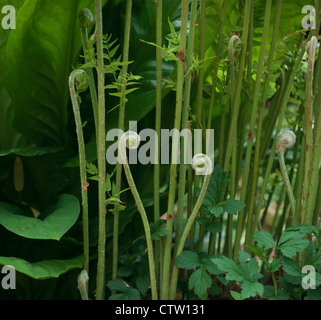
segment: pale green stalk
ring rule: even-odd
[[[315,89],[314,93],[315,97],[314,106],[315,111],[314,134],[314,140],[312,162],[311,174],[310,189],[310,196],[308,204],[308,212],[314,212],[313,224],[316,224],[317,218],[319,213],[314,209],[317,191],[319,180],[319,167],[321,159],[321,114],[320,110],[321,100],[321,89],[320,91],[321,83],[321,59],[320,48],[319,52],[315,78]]]
[[[200,59],[198,74],[198,83],[196,101],[196,128],[201,128],[202,126],[203,110],[203,97],[204,75],[204,70],[205,48],[205,24],[206,20],[205,17],[206,9],[205,4],[205,0],[200,0],[200,12],[199,33],[200,37],[199,46],[199,61]]]
[[[179,131],[181,124],[181,117],[183,100],[184,78],[185,70],[186,42],[189,2],[188,0],[182,0],[181,26],[180,35],[180,42],[177,57],[177,73],[176,96],[176,105],[174,125],[174,132],[172,142],[172,159],[176,159],[178,155],[179,138]],[[176,161],[171,163],[170,170],[170,180],[166,228],[168,233],[165,240],[162,283],[161,290],[161,298],[164,300],[168,299],[169,287],[170,278],[169,280],[171,257],[173,221],[176,187],[176,167],[177,169]]]
[[[181,238],[178,247],[177,251],[176,256],[179,256],[182,252],[184,248],[185,243],[195,221],[197,217],[205,196],[209,182],[210,182],[211,175],[207,175],[204,180],[203,185],[198,198],[196,202],[192,212],[188,220]],[[170,289],[170,299],[175,299],[176,290],[177,284],[178,272],[179,268],[175,266],[173,268],[171,284]]]
[[[98,199],[99,221],[98,248],[97,279],[96,300],[104,300],[105,285],[105,253],[106,231],[106,213],[107,215],[105,200],[106,202],[106,170],[105,147],[105,80],[103,48],[103,38],[102,5],[101,0],[95,0],[96,24],[95,36],[97,49],[97,66],[98,88],[98,142],[97,146],[98,168],[98,174],[99,178],[98,187]]]
[[[78,144],[78,148],[81,186],[82,208],[83,237],[84,264],[83,268],[88,274],[89,270],[89,242],[88,219],[88,186],[86,168],[86,160],[85,145],[83,133],[83,129],[80,112],[80,108],[78,98],[75,87],[75,81],[77,81],[77,77],[81,76],[85,78],[85,81],[89,82],[89,78],[86,72],[82,70],[77,69],[72,72],[69,78],[69,85],[70,93],[75,121]]]
[[[91,12],[87,9],[83,9],[80,14],[79,16],[81,31],[81,35],[84,54],[85,56],[87,55],[88,45],[88,28],[89,28],[93,25],[94,21],[94,19]],[[98,109],[97,92],[94,80],[94,77],[92,68],[88,68],[84,71],[86,71],[89,77],[90,91],[91,100],[93,108],[94,119],[96,131],[96,138],[98,134]],[[87,57],[85,59],[85,63],[89,63],[89,61]]]
[[[250,123],[249,132],[249,136],[247,144],[244,173],[243,175],[242,182],[241,201],[244,201],[246,196],[247,191],[247,185],[250,167],[254,137],[254,134],[257,117],[257,112],[259,104],[259,94],[261,86],[261,81],[263,73],[264,65],[265,51],[269,28],[270,24],[272,4],[272,0],[267,0],[266,5],[264,22],[262,38],[257,70],[255,86],[254,90],[253,105]],[[249,237],[251,231],[254,208],[255,192],[258,173],[258,152],[254,162],[252,179],[253,179],[253,188],[249,190],[251,193],[250,202],[247,211],[248,213],[246,231],[247,237]],[[256,139],[256,147],[259,151],[259,143],[261,142]],[[240,212],[238,218],[242,219],[241,218],[243,212]],[[246,237],[246,242],[248,239]]]
[[[229,49],[230,75],[231,104],[231,108],[230,109],[233,114],[235,108],[233,104],[235,97],[235,90],[236,82],[235,84],[236,62],[236,51],[237,47],[240,43],[240,39],[235,35],[230,39],[228,49]],[[233,199],[236,193],[236,152],[237,148],[236,139],[236,133],[237,129],[235,129],[233,138],[235,142],[234,142],[233,146],[232,155],[231,178],[230,189],[230,197]],[[233,215],[228,214],[227,227],[227,244],[228,258],[232,258],[233,224]]]
[[[223,19],[219,22],[220,28],[218,39],[217,49],[216,56],[214,64],[213,76],[212,76],[211,97],[209,110],[208,117],[207,128],[210,129],[211,127],[212,120],[212,116],[214,105],[215,98],[216,94],[216,84],[218,76],[219,63],[222,49],[223,45],[223,33],[225,22],[226,16],[226,12],[227,0],[223,0],[222,8],[221,8],[220,12],[220,16]]]
[[[126,154],[126,145],[128,145],[127,140],[122,140],[127,136],[123,135],[120,139],[119,150],[121,163],[123,164],[124,170],[127,180],[130,189],[134,198],[137,208],[137,209],[140,214],[143,223],[144,229],[147,245],[148,258],[149,264],[149,270],[151,285],[152,300],[158,300],[157,285],[155,267],[154,253],[153,248],[153,244],[151,236],[150,226],[146,212],[138,191],[131,173],[130,167],[129,167]],[[131,138],[129,132],[129,138],[134,142],[128,142],[132,149],[137,148],[139,144],[138,139],[137,133],[133,133],[136,137]]]
[[[121,78],[122,82],[120,103],[119,108],[119,116],[118,129],[124,131],[125,108],[126,100],[126,91],[127,79],[128,63],[129,49],[131,21],[131,16],[132,0],[127,0],[126,9],[125,29],[124,36],[124,43],[122,59],[124,63],[121,72]],[[119,226],[119,207],[117,203],[115,207],[114,218],[113,241],[113,260],[112,275],[112,279],[117,279],[118,259],[118,248]],[[116,169],[116,184],[115,193],[119,199],[121,190],[121,186],[122,166],[117,162]]]
[[[154,222],[158,221],[160,217],[160,200],[159,196],[160,186],[160,150],[161,138],[160,140],[161,132],[161,118],[162,114],[161,110],[162,106],[162,43],[162,30],[163,8],[163,0],[155,0],[156,10],[156,75],[156,97],[155,120],[155,124],[156,138],[155,145],[157,148],[155,154],[154,177]],[[155,241],[155,259],[156,277],[159,282],[160,276],[160,264],[161,260],[160,255],[160,241]]]
[[[284,116],[286,109],[288,99],[293,85],[294,79],[299,68],[301,64],[304,53],[304,43],[302,40],[300,47],[298,54],[297,53],[297,58],[286,83],[284,90],[282,90],[281,96],[282,96],[280,104],[280,111],[277,125],[276,132],[280,132],[282,127]],[[274,160],[277,142],[277,139],[275,138],[272,145],[263,183],[260,192],[260,196],[259,200],[256,211],[257,209],[254,226],[256,226],[259,218],[259,212],[263,202],[266,190],[269,180],[269,178]]]
[[[177,251],[177,247],[182,233],[183,227],[184,201],[185,202],[186,175],[186,164],[184,163],[185,145],[185,139],[182,138],[180,148],[181,152],[180,163],[180,167],[178,191],[178,199],[177,220],[176,231],[175,248],[175,252]],[[198,0],[193,0],[191,10],[189,32],[187,51],[186,58],[186,69],[189,70],[192,65],[194,45],[195,28],[195,24],[197,13],[197,8]],[[182,115],[182,129],[187,129],[188,127],[189,110],[191,90],[191,85],[192,77],[190,72],[185,77],[184,97]]]
[[[313,144],[313,111],[313,91],[314,69],[316,52],[318,44],[317,38],[314,35],[308,43],[306,48],[309,55],[308,62],[306,85],[305,112],[305,121],[304,132],[306,141],[303,147],[305,151],[305,169],[303,186],[302,203],[302,222],[308,225],[312,223],[312,209],[310,212],[308,202],[309,204],[311,193],[310,184],[310,180],[313,174],[312,172]]]
[[[245,9],[243,31],[241,41],[241,55],[239,65],[239,70],[236,83],[235,96],[235,100],[233,104],[236,107],[232,115],[231,125],[229,129],[229,138],[227,142],[226,152],[225,155],[224,170],[226,173],[229,169],[233,145],[235,143],[234,139],[234,135],[233,130],[234,132],[236,126],[240,105],[241,102],[239,98],[241,94],[243,74],[245,62],[249,28],[250,22],[250,16],[252,4],[252,0],[246,0],[246,4]]]
[[[276,148],[279,160],[280,166],[281,171],[283,179],[288,195],[289,201],[290,199],[291,208],[293,216],[295,215],[296,205],[296,201],[293,192],[290,180],[288,175],[286,166],[284,158],[285,150],[288,148],[292,148],[295,143],[296,139],[295,134],[291,131],[287,130],[283,130],[278,134],[277,144]]]
[[[263,119],[264,113],[267,97],[268,90],[270,85],[270,77],[275,49],[276,48],[277,36],[280,22],[282,5],[282,0],[277,0],[277,5],[272,38],[270,48],[269,56],[267,64],[266,72],[266,76],[264,81],[264,85],[261,104],[258,123],[257,138],[255,153],[255,163],[254,167],[257,166],[261,155],[262,145],[261,137],[263,129]],[[259,218],[260,209],[264,198],[264,194],[261,194],[257,208],[252,207],[255,211],[254,218],[254,222],[251,227],[251,230],[248,229],[246,238],[247,238],[246,244],[250,244],[252,240],[254,229],[257,225],[257,222]],[[252,197],[256,196],[254,192],[257,186],[257,181],[253,180],[252,193]],[[282,95],[283,86],[282,86],[280,90]]]

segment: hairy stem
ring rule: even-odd
[[[192,212],[188,220],[183,233],[180,240],[176,254],[176,256],[179,256],[182,252],[184,248],[185,243],[199,212],[200,209],[204,199],[207,189],[209,183],[211,178],[211,175],[207,175],[204,180],[202,188],[200,192],[200,194],[196,202]],[[174,266],[172,274],[172,278],[170,290],[170,299],[174,299],[176,291],[177,283],[178,272],[179,268],[175,266]]]
[[[138,140],[139,138],[137,134],[138,133],[128,132],[126,137],[126,132],[120,139],[120,146],[119,150],[121,162],[123,165],[128,184],[134,198],[137,208],[137,209],[140,214],[143,223],[145,235],[147,243],[147,247],[149,264],[149,269],[151,285],[152,299],[156,301],[158,297],[157,290],[157,285],[155,269],[155,264],[153,246],[151,235],[150,227],[147,215],[143,204],[136,186],[133,178],[131,172],[127,159],[126,152],[127,139],[132,139],[133,143],[133,148],[137,148],[139,144]]]
[[[253,168],[252,183],[252,190],[251,185],[247,189],[247,183],[249,174],[253,143],[254,143],[254,134],[257,117],[257,112],[259,105],[259,95],[261,84],[261,79],[263,74],[265,51],[269,28],[271,16],[272,0],[267,0],[266,5],[264,23],[263,32],[257,70],[256,78],[253,101],[253,105],[250,123],[248,140],[246,154],[245,165],[242,183],[241,201],[245,201],[246,191],[248,189],[250,189],[251,196],[249,205],[247,209],[248,214],[247,221],[246,232],[247,236],[245,241],[247,242],[249,238],[252,227],[252,223],[254,208],[255,192],[256,188],[256,184],[258,173],[258,152],[256,154],[255,162]],[[256,140],[256,146],[257,150],[259,150],[260,141]],[[240,212],[239,217],[243,214]]]
[[[178,192],[178,202],[177,223],[175,247],[175,252],[177,251],[177,247],[182,233],[183,227],[184,202],[185,198],[186,176],[186,164],[184,163],[185,147],[185,139],[182,139],[180,147],[181,147],[179,179]],[[191,9],[190,22],[188,42],[186,58],[186,68],[188,71],[192,64],[194,46],[195,28],[196,21],[197,9],[198,0],[193,0]],[[191,89],[191,85],[192,77],[190,73],[185,76],[184,97],[182,115],[182,129],[187,129],[188,127],[189,109]]]
[[[158,221],[160,217],[160,174],[160,150],[161,138],[160,140],[161,132],[161,118],[162,114],[161,110],[162,106],[162,43],[162,30],[163,8],[163,0],[155,0],[156,8],[156,73],[156,100],[155,121],[155,125],[156,137],[155,146],[157,146],[157,149],[155,153],[154,178],[154,222]],[[158,282],[160,279],[160,263],[162,260],[160,257],[160,241],[155,241],[155,249],[156,275]]]
[[[96,300],[104,300],[105,282],[105,253],[106,231],[106,207],[105,203],[106,199],[106,186],[105,182],[106,178],[105,142],[105,86],[104,67],[103,44],[103,36],[102,5],[101,0],[95,0],[96,24],[96,28],[95,33],[97,49],[97,64],[98,86],[98,142],[97,146],[98,168],[99,183],[98,184],[98,198],[99,220],[98,251],[97,276],[97,283]]]
[[[313,36],[307,45],[307,51],[309,55],[308,64],[306,86],[305,114],[305,124],[304,128],[305,140],[305,146],[303,146],[305,150],[305,168],[303,189],[302,200],[302,217],[305,224],[312,224],[312,210],[310,211],[308,210],[311,193],[310,184],[310,180],[313,175],[312,173],[313,143],[313,91],[314,69],[316,52],[318,44],[317,37]]]
[[[81,75],[85,77],[89,82],[89,78],[85,71],[77,69],[72,72],[69,78],[69,87],[73,110],[75,120],[77,137],[78,143],[78,148],[81,186],[82,208],[83,237],[84,264],[83,268],[88,274],[89,270],[89,242],[88,219],[88,193],[87,195],[88,186],[86,168],[86,162],[85,145],[81,118],[79,105],[78,98],[75,87],[75,83],[77,76]]]
[[[184,78],[185,70],[186,42],[189,0],[182,0],[181,26],[180,35],[180,41],[177,59],[177,73],[176,96],[176,105],[174,127],[174,132],[172,142],[172,162],[170,168],[170,180],[168,204],[167,218],[167,222],[166,226],[168,234],[165,241],[164,256],[162,284],[161,298],[164,300],[168,299],[169,281],[172,241],[173,221],[176,187],[176,159],[178,154],[179,136],[179,131],[181,124],[181,118],[183,98]]]
[[[128,63],[129,49],[130,31],[132,0],[127,0],[126,8],[125,29],[124,36],[123,59],[124,64],[121,73],[122,83],[120,103],[119,110],[119,116],[118,129],[124,131],[125,108],[126,100],[126,91],[127,79]],[[118,248],[119,226],[119,207],[117,203],[115,207],[114,218],[113,243],[113,260],[112,275],[112,279],[116,279],[117,275],[118,263]],[[122,167],[118,162],[116,165],[116,183],[115,194],[119,196],[121,189],[121,185]]]

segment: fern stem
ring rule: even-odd
[[[155,146],[157,146],[157,149],[155,153],[154,178],[154,222],[158,221],[160,217],[160,161],[160,147],[161,139],[160,141],[161,131],[161,120],[162,114],[161,110],[162,106],[162,43],[162,31],[163,9],[163,0],[155,0],[156,8],[156,73],[156,98],[155,121],[155,125],[156,137]],[[159,282],[160,278],[160,264],[162,260],[160,254],[160,241],[155,241],[155,258],[156,278]]]
[[[192,212],[188,220],[183,233],[180,240],[176,254],[176,256],[179,256],[182,252],[184,248],[185,243],[194,223],[196,219],[202,204],[211,178],[211,175],[206,175],[199,196],[196,202]],[[177,287],[178,267],[174,266],[172,274],[172,277],[170,289],[170,299],[174,299],[175,298],[176,288]]]
[[[123,139],[126,138],[126,132],[120,139],[120,146],[119,150],[121,162],[123,164],[124,170],[128,183],[130,189],[134,198],[137,208],[137,209],[140,214],[143,223],[145,235],[147,243],[147,247],[149,264],[149,270],[151,285],[152,299],[156,301],[158,297],[157,290],[157,285],[155,269],[155,264],[153,246],[151,235],[150,227],[147,215],[143,204],[136,186],[127,160],[126,151],[126,146],[127,141]],[[134,132],[135,137],[133,137],[134,143],[132,148],[137,148],[139,143],[138,142],[138,135]],[[128,135],[134,134],[133,133],[127,132]]]
[[[98,142],[97,146],[98,168],[99,183],[98,184],[98,199],[99,221],[98,250],[97,277],[97,283],[96,300],[104,300],[105,284],[105,253],[106,231],[106,207],[105,203],[106,199],[106,186],[105,182],[106,178],[105,142],[105,81],[103,47],[103,35],[102,4],[101,0],[95,0],[96,26],[95,34],[97,47],[97,64],[98,86]]]
[[[162,284],[161,298],[164,300],[168,299],[169,281],[172,241],[173,221],[176,187],[176,158],[178,154],[179,135],[179,131],[181,124],[181,118],[183,98],[184,78],[185,70],[186,42],[189,2],[188,0],[182,0],[181,26],[180,35],[180,41],[177,59],[177,73],[176,96],[176,105],[174,127],[174,132],[172,142],[172,162],[170,168],[170,179],[168,203],[167,218],[166,228],[168,233],[165,240],[164,256]]]
[[[313,210],[309,211],[309,204],[311,195],[310,182],[311,177],[312,179],[314,168],[312,167],[313,153],[313,88],[314,72],[315,58],[318,42],[317,38],[313,36],[307,45],[307,49],[309,56],[308,60],[308,64],[306,86],[305,114],[305,121],[304,132],[306,141],[303,147],[305,151],[305,168],[302,199],[302,221],[306,224],[312,224],[312,211]],[[316,174],[318,173],[316,170]]]
[[[129,49],[130,31],[132,0],[127,0],[126,9],[125,27],[123,47],[123,60],[124,64],[122,68],[121,75],[122,83],[120,103],[119,110],[119,116],[118,129],[124,131],[125,108],[126,100],[126,91],[127,79],[128,63]],[[118,249],[119,227],[119,207],[118,202],[115,206],[114,218],[113,237],[113,260],[112,275],[112,279],[117,279],[118,259]],[[116,165],[116,184],[115,193],[119,199],[121,189],[121,185],[122,167],[118,162]]]
[[[180,240],[183,228],[183,224],[184,202],[185,198],[186,178],[186,165],[184,160],[185,150],[185,139],[182,139],[181,142],[179,177],[178,196],[177,223],[176,230],[175,253],[177,250],[177,246]],[[195,29],[195,24],[197,13],[197,8],[198,0],[193,0],[191,9],[190,22],[188,42],[186,58],[186,69],[189,70],[192,65],[194,47]],[[190,73],[185,76],[184,97],[182,115],[182,129],[187,129],[188,127],[189,107],[190,103],[191,85],[192,78]]]
[[[87,73],[83,70],[76,69],[70,74],[69,81],[69,87],[73,110],[75,120],[77,137],[78,143],[78,148],[81,186],[82,208],[83,237],[84,264],[83,268],[88,274],[89,270],[89,242],[88,219],[88,191],[87,193],[88,186],[86,168],[86,162],[85,145],[82,124],[78,99],[75,87],[75,83],[77,76],[82,75],[86,78],[88,82],[90,81]]]

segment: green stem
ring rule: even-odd
[[[188,220],[183,233],[180,240],[177,251],[176,256],[179,256],[182,252],[184,248],[185,243],[194,223],[196,219],[202,204],[207,190],[208,185],[210,181],[211,175],[207,175],[204,180],[203,185],[198,198],[196,202],[192,212]],[[175,266],[174,266],[172,274],[172,278],[170,290],[170,299],[174,299],[175,297],[177,284],[178,272],[179,268]]]
[[[79,17],[81,29],[81,35],[84,54],[85,56],[87,55],[88,47],[88,29],[91,25],[89,24],[93,23],[93,18],[91,12],[87,9],[83,9]],[[94,119],[96,131],[96,138],[98,142],[98,107],[97,92],[94,80],[94,77],[92,68],[88,68],[84,71],[86,71],[89,77],[90,94],[93,108]],[[84,62],[88,63],[89,61],[86,57]]]
[[[256,145],[254,160],[255,162],[254,167],[258,173],[259,167],[259,163],[262,147],[262,143],[263,123],[264,111],[266,103],[268,91],[270,84],[270,77],[276,45],[277,37],[280,21],[282,5],[282,0],[278,0],[277,3],[276,14],[275,18],[272,38],[271,42],[269,55],[266,72],[266,76],[264,81],[264,85],[260,110],[259,114],[257,134]],[[252,228],[247,230],[247,239],[246,243],[249,244],[252,240],[254,228],[256,228],[260,210],[261,207],[258,206],[255,211],[254,218],[254,222],[251,227]],[[257,187],[257,179],[253,179],[252,192],[252,197],[256,196],[254,192]],[[264,199],[264,193],[260,198],[259,202]],[[282,85],[281,92],[283,88]]]
[[[292,189],[291,183],[288,175],[284,158],[284,155],[285,151],[283,145],[282,147],[282,142],[278,142],[277,147],[277,152],[279,160],[280,166],[281,171],[283,179],[288,195],[289,201],[290,199],[291,208],[293,216],[295,215],[296,206],[296,202]],[[295,137],[294,133],[290,133],[287,134],[293,135],[293,138],[295,142]],[[287,132],[284,131],[286,135]],[[282,131],[281,134],[282,136]]]
[[[182,0],[181,26],[180,35],[180,41],[177,59],[177,73],[176,96],[176,105],[174,127],[174,132],[172,142],[172,159],[176,160],[179,142],[179,131],[181,123],[181,118],[183,98],[184,78],[185,69],[186,43],[189,0]],[[170,266],[171,260],[172,237],[173,227],[173,221],[176,187],[176,161],[172,161],[170,168],[170,180],[168,204],[166,229],[168,234],[166,236],[164,252],[163,273],[162,281],[163,279],[161,297],[164,301],[168,298]]]
[[[267,0],[266,5],[264,23],[263,32],[257,70],[253,102],[253,106],[249,131],[249,136],[247,148],[244,173],[242,183],[242,190],[241,197],[241,201],[244,201],[246,194],[247,182],[247,178],[245,178],[249,176],[249,173],[251,158],[255,127],[257,118],[257,112],[259,105],[259,95],[261,84],[261,79],[263,74],[265,51],[269,28],[270,24],[272,4],[272,0]],[[256,148],[254,160],[252,180],[252,185],[250,184],[248,190],[250,195],[250,202],[247,209],[246,209],[248,213],[246,229],[246,235],[245,244],[249,240],[252,227],[254,207],[255,196],[258,173],[260,140],[260,130],[259,135],[256,139]],[[242,192],[244,197],[242,199]]]
[[[205,4],[205,0],[200,0],[200,13],[199,32],[200,36],[199,47],[199,59],[200,61],[199,68],[197,92],[196,101],[196,126],[197,128],[201,128],[203,112],[203,96],[204,74],[204,70],[205,48],[205,24],[206,20],[205,16],[206,10]]]
[[[124,36],[123,59],[124,64],[121,72],[121,76],[122,82],[120,103],[119,110],[119,116],[118,129],[124,131],[125,108],[126,100],[126,94],[127,76],[128,66],[129,46],[131,22],[131,16],[132,0],[127,0],[126,8],[125,29]],[[114,218],[113,241],[113,260],[112,275],[112,279],[117,279],[118,259],[118,248],[119,226],[119,207],[117,203],[115,207]],[[122,167],[118,162],[116,165],[116,184],[115,193],[119,199],[121,189],[121,185]]]
[[[237,121],[239,108],[241,102],[239,98],[241,93],[242,86],[242,82],[245,62],[248,37],[250,21],[250,16],[252,4],[252,0],[246,0],[246,5],[245,10],[243,30],[241,42],[242,47],[241,50],[241,54],[237,79],[234,98],[235,100],[233,104],[235,106],[235,110],[233,112],[231,121],[231,125],[229,129],[229,138],[227,142],[226,152],[225,154],[224,171],[227,172],[230,166],[230,160],[232,152],[233,144],[235,143],[234,138],[235,134],[234,133]]]
[[[85,145],[80,110],[78,99],[75,87],[75,81],[77,81],[77,76],[81,75],[85,77],[89,82],[89,78],[85,71],[77,69],[72,72],[69,78],[69,87],[75,121],[78,144],[78,148],[81,186],[82,208],[83,237],[84,264],[83,269],[89,273],[89,242],[88,219],[88,196],[87,192],[88,186],[86,168],[86,160]]]
[[[97,49],[97,65],[98,87],[98,143],[97,147],[98,167],[98,174],[99,178],[98,189],[98,199],[99,221],[98,248],[97,279],[97,283],[96,300],[104,300],[105,282],[105,253],[106,231],[106,207],[105,203],[106,199],[106,171],[105,148],[105,81],[103,47],[103,34],[102,5],[101,0],[95,0],[96,24],[96,28],[95,33]]]
[[[313,221],[313,225],[318,226],[319,224],[319,215],[321,207],[321,185],[320,180],[319,182],[316,194],[316,201],[314,214]],[[321,168],[319,171],[319,176],[321,176]]]
[[[280,132],[282,127],[284,116],[286,109],[287,103],[294,80],[295,77],[301,63],[304,53],[304,43],[302,40],[300,47],[295,63],[292,69],[285,88],[282,91],[282,96],[280,104],[280,111],[277,125],[276,132]],[[277,139],[275,138],[272,145],[268,162],[266,169],[264,180],[260,191],[260,195],[259,202],[257,208],[256,216],[254,226],[256,226],[258,221],[260,208],[261,208],[268,183],[274,160],[277,143]]]
[[[312,179],[314,169],[312,165],[313,155],[313,99],[314,101],[313,92],[314,68],[315,63],[315,59],[318,42],[317,38],[314,35],[307,45],[307,50],[309,55],[308,62],[306,85],[305,113],[305,127],[304,132],[306,141],[303,147],[305,151],[305,170],[304,177],[302,206],[303,222],[308,225],[312,223],[312,211],[313,210],[309,211],[309,205],[311,194],[310,183],[311,177]]]
[[[296,202],[296,207],[295,214],[293,218],[293,226],[298,226],[299,224],[300,213],[301,203],[300,199],[302,198],[302,188],[304,176],[304,164],[305,156],[304,152],[301,152],[300,154],[298,166],[296,179],[295,186],[295,192],[294,190],[295,198],[299,200],[297,201]],[[298,141],[302,141],[301,144],[302,145],[306,144],[304,143],[305,139],[301,131],[300,129],[300,133],[301,137],[299,137]]]
[[[222,17],[222,21],[219,21],[220,29],[218,38],[217,51],[216,55],[215,62],[212,79],[211,96],[209,111],[208,117],[207,128],[210,129],[211,127],[212,119],[212,115],[213,111],[216,92],[216,84],[218,76],[219,64],[222,49],[223,45],[223,38],[224,34],[223,33],[225,22],[226,16],[226,12],[227,0],[223,0],[222,8],[221,9],[220,13],[220,17]]]
[[[138,212],[139,212],[143,223],[147,244],[148,257],[149,263],[149,269],[151,285],[152,300],[158,300],[157,289],[157,285],[155,267],[155,263],[153,249],[153,243],[152,241],[150,227],[147,215],[143,204],[138,191],[131,173],[130,167],[129,167],[126,154],[126,147],[125,149],[126,142],[120,137],[120,148],[119,150],[121,158],[121,163],[123,164],[124,170],[128,183],[130,189],[135,200]],[[135,143],[135,146],[132,148],[137,148],[139,143]],[[135,137],[136,140],[137,142],[137,138]],[[125,137],[125,135],[122,136]]]
[[[156,73],[156,101],[155,122],[156,140],[154,145],[158,147],[155,153],[154,178],[154,222],[158,221],[160,217],[160,174],[160,150],[161,138],[160,140],[161,132],[161,118],[162,114],[161,110],[162,106],[162,43],[162,30],[163,8],[163,0],[155,0],[156,8]],[[160,281],[160,261],[163,261],[160,257],[160,241],[155,241],[156,276],[158,281]]]
[[[228,53],[229,51],[230,72],[230,77],[231,99],[231,112],[233,113],[235,109],[234,104],[233,106],[235,95],[235,90],[236,82],[235,84],[236,62],[236,49],[241,40],[235,35],[229,40]],[[236,134],[237,128],[235,128],[234,132],[233,130],[234,138],[233,136],[234,141],[232,153],[231,179],[230,188],[230,197],[233,199],[236,193],[236,146],[237,148],[236,141]],[[233,222],[233,215],[228,214],[227,231],[227,244],[228,258],[232,258]]]
[[[250,25],[251,11],[253,0],[247,0],[246,3],[244,21],[242,38],[241,42],[242,42],[241,56],[240,60],[235,92],[233,106],[234,108],[232,116],[228,142],[225,156],[224,171],[227,172],[230,166],[230,161],[232,153],[233,148],[233,144],[237,142],[233,140],[235,140],[236,132],[237,116],[238,116],[240,105],[240,96],[242,84],[243,74],[243,70],[245,62],[246,52],[248,40],[249,26]],[[235,249],[234,253],[237,259],[238,248],[241,234],[241,225],[243,218],[242,212],[239,213],[237,230],[235,242],[236,249]]]
[[[88,293],[88,281],[89,279],[87,270],[82,270],[78,276],[77,283],[78,281],[78,289],[80,293],[82,300],[89,300]]]
[[[177,251],[177,247],[182,233],[183,227],[184,202],[185,198],[186,180],[186,164],[184,163],[185,147],[185,139],[181,139],[181,149],[179,174],[178,197],[177,222],[176,231],[175,252]],[[186,58],[186,69],[189,70],[192,65],[194,46],[195,29],[197,12],[197,8],[198,0],[193,0],[191,10],[189,32],[187,51]],[[191,85],[192,77],[190,72],[185,77],[184,97],[182,115],[182,129],[188,129],[189,110],[191,89]]]
[[[320,87],[321,83],[321,56],[319,50],[319,55],[317,65],[317,73],[315,77],[315,111],[314,134],[314,139],[312,159],[312,163],[310,177],[311,175],[310,186],[310,197],[309,197],[307,209],[310,215],[309,219],[308,221],[312,222],[312,215],[314,211],[317,216],[319,214],[314,210],[315,200],[317,190],[319,174],[319,166],[321,159],[321,112],[316,110],[320,109],[321,97]]]
[[[275,294],[275,297],[279,296],[278,295],[277,289],[277,285],[274,272],[271,272],[271,274],[273,282]]]

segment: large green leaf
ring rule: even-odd
[[[77,60],[81,46],[79,25],[77,17],[81,9],[87,7],[92,10],[94,9],[94,2],[90,0],[59,0],[55,1],[45,0],[27,0],[17,14],[16,29],[9,34],[6,45],[6,62],[10,67],[5,79],[6,88],[12,102],[10,108],[13,113],[13,125],[17,131],[21,133],[30,141],[37,144],[56,145],[65,145],[68,137],[67,129],[68,117],[68,112],[67,108],[69,100],[68,77]]]
[[[22,138],[21,134],[16,131],[12,125],[13,115],[14,117],[13,111],[10,107],[11,101],[10,97],[3,83],[3,77],[7,72],[9,68],[8,64],[6,62],[6,58],[7,54],[6,49],[6,41],[10,33],[16,31],[13,29],[6,29],[0,28],[0,90],[0,147],[5,148],[11,148],[16,147],[19,142],[21,143]],[[19,12],[20,8],[27,0],[0,0],[0,8],[6,5],[10,5],[15,8],[16,16]]]
[[[58,203],[51,207],[45,214],[49,213],[43,220],[36,218],[24,216],[21,209],[10,204],[6,203],[0,203],[0,223],[8,230],[20,236],[32,239],[49,239],[58,240],[71,228],[78,218],[80,211],[80,207],[78,199],[71,195],[65,194],[60,196]]]
[[[13,257],[6,257],[0,256],[0,265],[9,265],[14,267],[16,271],[20,272],[27,275],[32,278],[40,280],[51,278],[57,278],[62,274],[70,270],[82,267],[83,261],[83,256],[78,256],[74,258],[66,260],[47,260],[36,262],[31,263],[25,260],[19,258]]]

